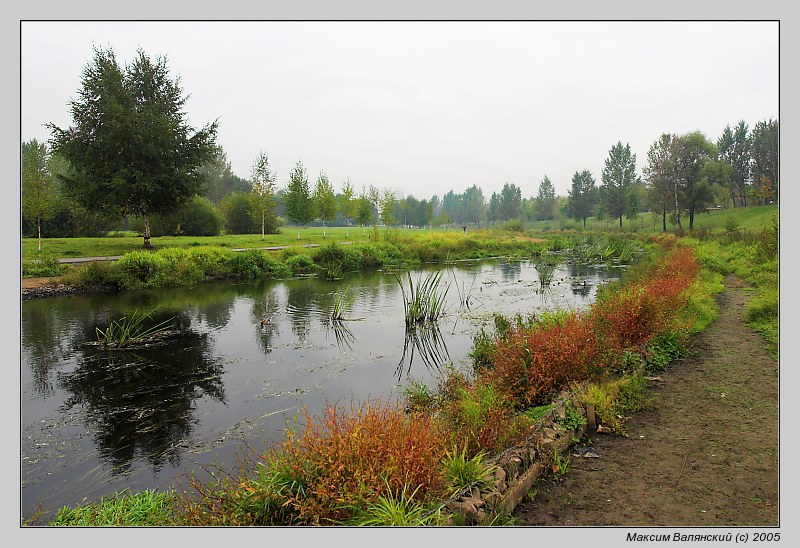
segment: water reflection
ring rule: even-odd
[[[346,321],[328,319],[325,323],[326,333],[333,331],[338,349],[342,352],[346,349],[352,351],[353,349],[353,344],[357,342],[356,337],[348,326]]]
[[[279,313],[279,303],[277,294],[274,289],[268,289],[261,298],[253,298],[250,314],[252,324],[257,331],[256,339],[260,349],[267,355],[273,350],[273,339],[279,336],[280,332],[278,322],[274,320]]]
[[[156,470],[166,462],[175,467],[180,463],[180,446],[190,438],[195,423],[193,401],[206,396],[224,403],[225,394],[221,378],[222,369],[210,356],[208,336],[185,329],[170,344],[132,351],[108,351],[98,347],[84,347],[78,354],[78,366],[68,373],[58,375],[58,385],[69,395],[59,411],[66,414],[73,407],[80,408],[84,421],[94,429],[94,440],[101,458],[111,465],[113,474],[124,473],[136,457],[144,459]]]
[[[407,377],[411,370],[415,355],[419,355],[425,365],[429,370],[438,372],[443,365],[451,360],[445,340],[438,325],[435,322],[405,330],[403,352],[396,370],[396,378],[401,381],[404,373]]]
[[[310,323],[315,306],[315,299],[317,295],[317,290],[313,284],[314,280],[292,280],[286,284],[287,296],[287,302],[286,311],[290,316],[290,323],[292,331],[298,338],[301,342],[305,341],[310,328]]]

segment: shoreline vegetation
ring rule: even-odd
[[[770,354],[778,356],[778,213],[771,208],[756,228],[744,229],[729,222],[726,229],[696,231],[679,236],[670,234],[484,229],[466,233],[425,231],[408,236],[397,230],[374,231],[371,240],[344,245],[329,243],[309,250],[243,251],[204,246],[129,252],[115,263],[94,263],[64,272],[64,282],[76,287],[124,289],[201,283],[212,280],[315,275],[336,279],[366,268],[401,270],[423,265],[502,256],[530,260],[553,258],[633,263],[620,280],[602,286],[594,303],[584,312],[551,311],[534,317],[494,317],[494,330],[476,335],[468,370],[447,369],[435,387],[411,383],[406,389],[404,401],[392,404],[378,401],[328,404],[322,415],[300,417],[301,428],[287,431],[285,440],[257,458],[205,480],[193,476],[187,490],[123,492],[101,500],[59,509],[46,525],[224,526],[229,525],[461,525],[443,503],[455,493],[486,485],[493,473],[490,458],[530,437],[558,394],[569,389],[582,405],[592,405],[599,423],[618,435],[626,435],[623,417],[649,406],[645,394],[646,378],[669,367],[673,360],[687,353],[693,335],[705,329],[717,316],[715,294],[723,290],[722,275],[736,273],[752,285],[753,295],[746,312],[747,325],[762,335]],[[514,525],[511,515],[490,516],[492,525]],[[42,525],[36,516],[24,525]],[[564,472],[553,462],[553,473]],[[565,420],[575,422],[568,411]]]

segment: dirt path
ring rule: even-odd
[[[657,408],[636,415],[627,421],[628,438],[592,432],[588,444],[600,458],[570,457],[570,471],[559,480],[544,479],[534,488],[539,490],[532,501],[526,498],[513,512],[518,525],[563,526],[779,526],[778,362],[764,350],[762,339],[744,325],[744,308],[748,298],[743,280],[727,276],[724,281],[726,289],[718,298],[720,317],[693,341],[693,355],[675,363],[651,385]]]

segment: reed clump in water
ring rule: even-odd
[[[423,281],[419,277],[415,285],[410,273],[407,273],[408,281],[408,291],[406,291],[400,274],[394,274],[402,291],[406,329],[412,329],[417,326],[436,321],[444,314],[446,296],[450,286],[442,283],[442,271],[429,274]]]

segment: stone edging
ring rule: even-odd
[[[540,477],[545,473],[555,451],[565,452],[569,449],[573,439],[580,438],[588,431],[596,427],[596,419],[593,407],[584,408],[574,400],[574,395],[567,393],[563,393],[556,399],[550,412],[540,419],[535,433],[527,437],[523,442],[505,450],[487,462],[490,467],[494,467],[484,490],[474,487],[458,493],[444,504],[444,509],[451,514],[446,521],[452,524],[455,513],[461,516],[463,523],[470,525],[487,525],[488,519],[497,514],[510,515]],[[556,421],[566,417],[566,410],[568,404],[586,419],[583,426],[575,430],[567,430]]]

